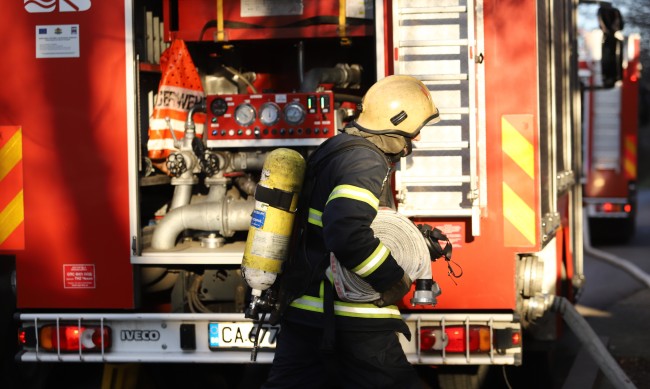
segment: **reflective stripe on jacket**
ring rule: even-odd
[[[340,301],[334,301],[334,311],[335,315],[342,316],[362,318],[384,318],[401,319],[400,311],[396,305],[389,306],[380,308],[371,303],[352,303]],[[292,307],[314,312],[324,313],[324,295],[323,297],[324,280],[321,284],[319,297],[304,295],[291,303]]]

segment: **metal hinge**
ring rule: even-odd
[[[549,241],[554,234],[557,229],[560,225],[560,217],[559,213],[550,213],[545,215],[542,219],[541,225],[542,235],[542,241],[545,242]]]
[[[557,180],[557,189],[558,193],[564,192],[571,186],[575,184],[575,179],[574,172],[569,170],[570,171],[563,171],[558,173],[556,178]]]

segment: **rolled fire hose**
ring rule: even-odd
[[[425,239],[420,231],[414,223],[406,217],[390,209],[380,209],[371,226],[376,236],[391,252],[396,261],[409,276],[411,280],[426,279],[432,279],[431,264],[431,259]],[[328,277],[332,279],[339,298],[344,301],[357,303],[374,301],[380,298],[380,293],[374,290],[372,286],[355,273],[342,266],[332,252],[330,256],[330,266],[326,271]]]

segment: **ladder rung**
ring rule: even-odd
[[[427,81],[439,81],[462,80],[468,80],[468,76],[467,73],[461,73],[457,74],[447,74],[425,75],[416,75],[414,76],[424,82]]]
[[[427,184],[431,186],[440,186],[440,184],[448,184],[455,185],[463,183],[470,183],[470,177],[468,176],[445,177],[441,176],[437,177],[423,176],[408,176],[400,175],[399,180],[398,180],[400,184],[408,184],[412,186],[414,184],[418,184],[421,186],[426,186]]]
[[[440,108],[439,110],[441,117],[445,114],[468,114],[470,113],[470,109],[466,107],[460,107],[458,108]]]
[[[399,14],[425,14],[448,13],[467,13],[467,6],[449,6],[447,7],[423,7],[403,8],[399,10]]]
[[[408,40],[399,42],[399,47],[429,47],[452,46],[468,46],[468,39],[459,39],[457,40]]]
[[[455,142],[429,142],[417,141],[413,146],[415,151],[424,151],[446,149],[467,149],[469,146],[469,142],[465,141]]]
[[[467,217],[472,216],[472,209],[460,209],[456,210],[442,209],[408,209],[400,208],[399,213],[404,215],[408,217],[413,216],[425,216],[448,217]]]

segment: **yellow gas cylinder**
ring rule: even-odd
[[[258,296],[272,285],[281,271],[282,264],[288,255],[295,213],[298,203],[298,196],[302,185],[306,164],[302,155],[292,149],[278,148],[269,153],[264,163],[260,180],[256,188],[254,197],[256,201],[247,238],[241,269],[246,282],[252,289],[252,295]]]

